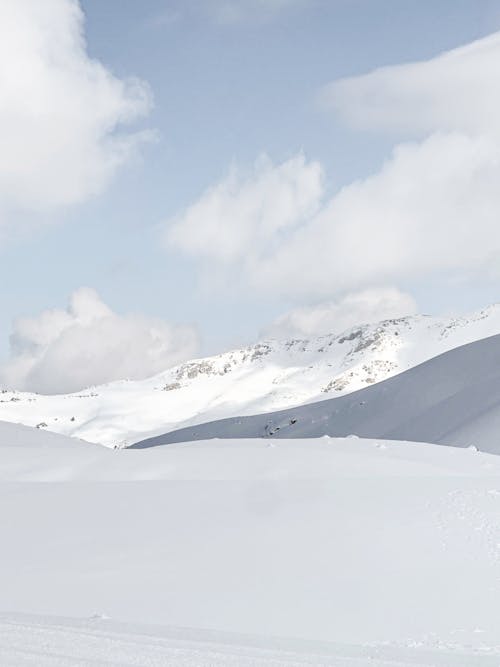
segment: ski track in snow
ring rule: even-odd
[[[484,647],[481,651],[472,651],[460,646],[427,648],[398,645],[352,646],[341,644],[249,637],[220,633],[162,628],[133,627],[102,620],[53,619],[46,617],[0,614],[0,663],[4,667],[53,667],[116,666],[159,667],[164,666],[187,667],[401,667],[498,667],[500,652]]]

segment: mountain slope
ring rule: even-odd
[[[385,321],[378,324],[355,327],[339,335],[331,335],[309,340],[267,341],[239,350],[183,364],[144,381],[121,381],[69,395],[47,396],[3,390],[0,394],[0,419],[22,423],[111,446],[122,446],[154,434],[221,418],[282,409],[335,396],[340,396],[381,381],[452,348],[500,332],[500,306],[493,306],[468,317],[451,319],[420,316]]]
[[[225,419],[168,433],[137,443],[134,447],[139,448],[191,440],[250,437],[309,438],[325,435],[342,436],[353,434],[364,437],[430,442],[464,447],[473,445],[484,451],[500,454],[500,334],[449,351],[407,371],[375,385],[345,396],[272,413]]]
[[[31,448],[44,449],[49,447],[72,452],[80,448],[86,449],[91,445],[93,450],[98,449],[90,443],[74,438],[67,437],[56,433],[46,433],[41,430],[15,423],[0,421],[0,448]]]

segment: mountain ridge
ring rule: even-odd
[[[493,305],[469,316],[452,318],[417,315],[353,327],[341,333],[325,335],[310,339],[268,340],[217,355],[188,361],[145,380],[135,381],[123,380],[65,395],[47,396],[3,389],[0,394],[0,419],[24,424],[110,446],[124,446],[153,435],[225,417],[274,411],[313,402],[333,396],[341,396],[377,383],[415,366],[447,350],[500,332],[500,305]]]
[[[500,455],[500,333],[447,351],[397,375],[371,386],[343,396],[273,412],[228,418],[181,429],[135,443],[132,448],[139,449],[188,441],[234,438],[290,438],[345,437],[349,435],[365,438],[426,442],[459,447],[471,447]]]

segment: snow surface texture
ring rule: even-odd
[[[111,446],[123,446],[153,435],[220,418],[277,410],[348,393],[381,381],[450,349],[500,332],[500,306],[494,306],[468,317],[452,319],[417,316],[356,327],[340,335],[325,336],[310,340],[266,341],[244,349],[186,363],[147,380],[117,382],[69,395],[47,396],[3,390],[0,394],[0,419],[21,423]]]
[[[419,444],[353,439],[211,441],[144,450],[110,450],[48,435],[42,431],[14,433],[12,425],[0,424],[0,524],[3,528],[0,555],[0,665],[175,665],[198,666],[325,665],[363,667],[497,667],[500,663],[500,458],[475,451]]]
[[[357,667],[498,667],[498,654],[485,649],[481,657],[480,652],[469,649],[438,650],[386,645],[358,645],[243,636],[233,633],[211,632],[118,623],[97,617],[85,620],[27,615],[0,615],[0,657],[4,666],[69,667],[108,666],[113,665],[144,667],[296,667],[304,666]]]
[[[337,436],[354,435],[368,437],[428,442],[465,447],[469,446],[500,455],[500,334],[449,351],[392,378],[349,395],[272,413],[226,419],[188,428],[147,439],[133,446],[139,448],[185,441],[225,438],[271,437],[276,438],[310,438],[324,435]]]

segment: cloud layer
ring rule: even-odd
[[[380,288],[367,290],[346,295],[342,299],[294,309],[279,317],[268,327],[264,330],[263,335],[278,339],[301,338],[308,338],[324,334],[341,333],[347,329],[361,324],[374,323],[386,319],[392,319],[414,314],[417,310],[416,303],[412,297],[394,288]]]
[[[169,224],[168,243],[194,257],[203,258],[202,276],[223,272],[226,284],[237,284],[258,293],[280,295],[300,300],[321,300],[379,285],[391,285],[424,279],[465,280],[472,276],[489,277],[498,271],[500,256],[500,109],[500,33],[424,62],[385,68],[363,76],[335,82],[327,87],[322,96],[348,121],[367,129],[395,129],[408,134],[408,140],[396,145],[386,161],[374,175],[346,186],[330,198],[325,195],[321,166],[300,156],[281,164],[269,165],[241,184],[228,179],[208,190],[200,199]],[[305,207],[292,206],[290,216],[280,215],[280,193],[293,182],[293,192],[305,193]]]
[[[161,320],[132,315],[121,316],[115,313],[102,301],[93,289],[82,288],[72,293],[68,309],[47,310],[35,317],[17,319],[11,338],[11,360],[0,369],[0,386],[46,393],[65,393],[122,378],[139,379],[145,378],[194,356],[198,349],[198,337],[195,329],[188,326],[173,326]]]
[[[2,0],[0,16],[0,226],[10,223],[14,211],[43,211],[79,202],[100,191],[146,135],[120,132],[119,127],[147,113],[152,102],[148,85],[137,79],[122,80],[116,77],[102,64],[88,56],[83,31],[84,17],[77,0]]]

